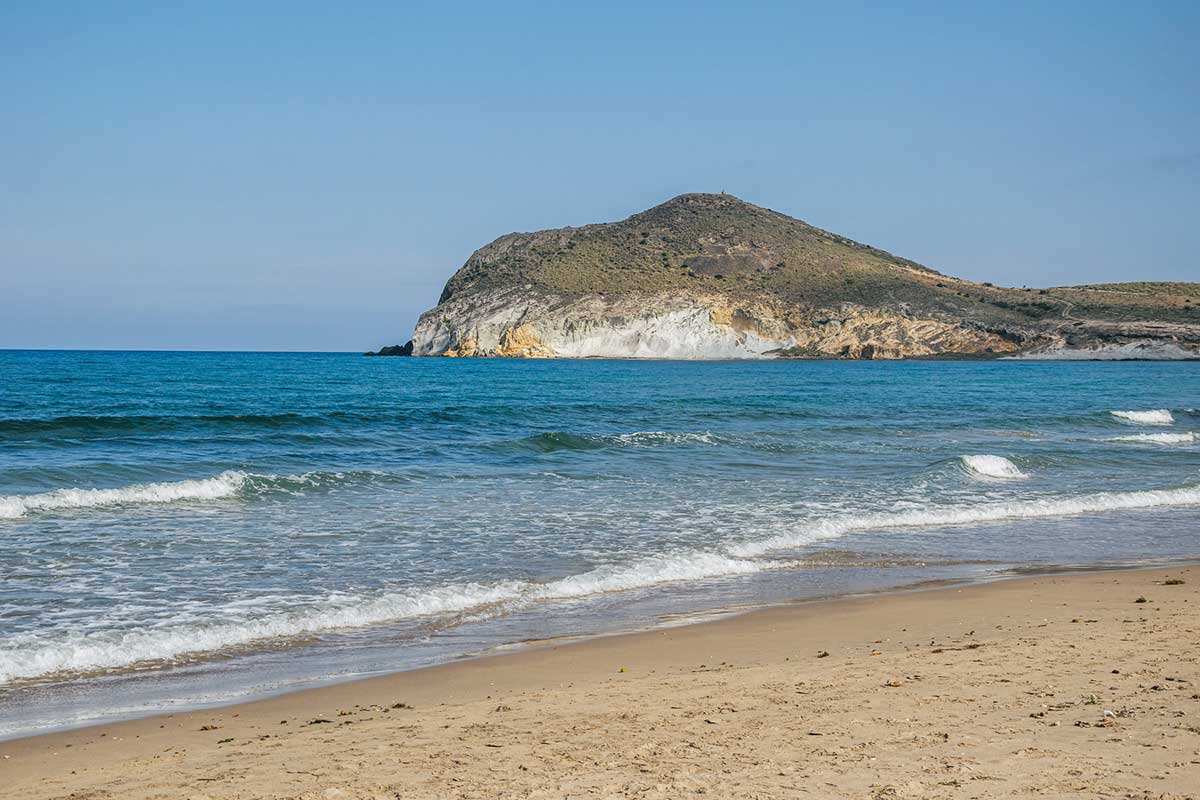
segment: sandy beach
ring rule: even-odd
[[[1169,567],[1045,576],[777,607],[700,624],[538,647],[218,709],[156,717],[0,743],[0,795],[6,798],[247,798],[736,797],[1197,797],[1200,788],[1200,567]]]

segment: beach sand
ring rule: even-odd
[[[1200,796],[1200,568],[1171,567],[1047,576],[778,607],[695,625],[550,645],[217,709],[162,716],[0,743],[0,796],[7,798],[333,798],[790,797],[953,798],[1039,796],[1166,798]]]

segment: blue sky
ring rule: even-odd
[[[962,277],[1012,284],[1047,285],[1134,279],[1200,280],[1200,3],[981,3],[975,4],[739,3],[294,3],[4,3],[0,20],[0,347],[360,350],[407,339],[417,314],[435,303],[443,283],[473,250],[505,232],[619,219],[683,192],[722,190]]]

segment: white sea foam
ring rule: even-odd
[[[719,444],[719,439],[710,432],[676,432],[654,431],[640,431],[631,433],[600,437],[607,441],[629,446],[654,446],[684,444]]]
[[[674,556],[648,557],[625,565],[603,566],[581,574],[570,576],[536,587],[530,594],[537,599],[566,599],[610,592],[643,588],[669,582],[699,580],[716,577],[757,572],[771,566],[783,566],[778,562],[773,565],[709,552],[693,552]]]
[[[520,598],[526,585],[512,582],[488,586],[473,584],[439,587],[424,591],[387,593],[374,596],[333,594],[304,609],[271,613],[257,619],[228,619],[222,622],[170,624],[140,630],[75,633],[57,640],[41,635],[19,635],[0,643],[0,683],[51,674],[102,670],[124,667],[141,661],[170,660],[186,654],[216,651],[270,638],[289,637],[442,613],[450,613]]]
[[[1139,424],[1158,425],[1169,425],[1174,423],[1174,417],[1168,409],[1155,409],[1140,411],[1110,411],[1112,415],[1121,419]]]
[[[1184,444],[1198,441],[1197,433],[1149,433],[1120,436],[1104,439],[1104,441],[1160,444]]]
[[[61,510],[130,504],[167,503],[183,500],[214,499],[232,496],[240,490],[251,476],[241,471],[227,471],[210,478],[185,480],[174,482],[148,483],[105,489],[64,488],[40,494],[0,496],[0,519],[22,517],[31,512]]]
[[[397,479],[387,473],[371,471],[347,472],[312,472],[290,475],[254,474],[231,469],[210,478],[137,484],[122,487],[98,489],[86,488],[65,488],[37,494],[0,496],[0,519],[19,518],[33,512],[110,507],[124,505],[157,504],[181,501],[218,499],[241,495],[252,495],[274,492],[300,496],[308,491],[336,486],[351,480],[377,478]]]
[[[125,667],[138,662],[171,660],[188,654],[217,651],[268,639],[294,637],[442,614],[479,610],[498,605],[511,610],[537,601],[566,600],[610,592],[644,588],[668,582],[699,580],[786,566],[786,562],[749,561],[706,551],[671,556],[649,557],[622,565],[608,565],[545,583],[514,581],[488,585],[474,583],[374,595],[335,594],[312,602],[306,609],[269,613],[258,619],[232,620],[207,624],[189,623],[122,632],[77,633],[55,641],[39,635],[19,635],[0,643],[0,683],[52,674],[88,672]],[[216,613],[234,615],[233,605]]]
[[[933,507],[896,512],[883,512],[835,517],[798,526],[795,530],[761,540],[747,542],[730,547],[728,552],[736,557],[749,558],[775,550],[797,547],[859,531],[899,528],[948,526],[1016,519],[1050,517],[1143,508],[1200,504],[1200,485],[1171,489],[1087,494],[1078,496],[979,504],[973,506]]]
[[[512,581],[489,585],[474,583],[372,594],[336,594],[307,601],[305,606],[268,611],[253,619],[253,606],[234,604],[212,610],[214,622],[166,621],[139,630],[78,632],[69,634],[20,634],[0,641],[0,683],[58,673],[76,673],[125,667],[138,662],[170,660],[189,654],[223,650],[268,639],[294,637],[428,616],[489,609],[513,610],[536,602],[582,598],[604,593],[645,588],[669,582],[700,580],[795,566],[794,562],[755,558],[774,550],[791,548],[860,531],[895,528],[945,526],[1014,519],[1061,516],[1129,509],[1200,504],[1199,485],[1166,490],[1087,494],[1072,498],[1056,498],[839,516],[813,522],[780,535],[730,546],[723,552],[698,551],[642,558],[623,564],[606,565],[544,583]]]
[[[974,477],[986,480],[1017,480],[1027,478],[1027,474],[1023,472],[1011,461],[1005,457],[992,455],[969,455],[960,457],[960,461],[967,472]]]

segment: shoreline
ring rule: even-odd
[[[699,606],[687,610],[656,613],[641,619],[634,617],[612,627],[604,626],[546,635],[487,642],[476,649],[450,652],[439,659],[345,674],[303,676],[258,690],[154,708],[99,713],[94,716],[0,735],[0,745],[10,742],[168,715],[227,708],[288,695],[478,659],[603,638],[616,637],[699,624],[779,607],[935,589],[942,586],[963,585],[1009,579],[1012,566],[1000,562],[968,561],[930,564],[919,560],[919,566],[945,569],[988,566],[996,569],[985,574],[966,574],[934,577],[894,576],[901,582],[872,585],[866,582],[812,595],[763,597],[757,601]],[[172,678],[170,669],[156,669],[151,662],[138,662],[118,668],[75,674],[50,682],[41,677],[14,683],[14,690],[55,690],[56,685],[103,680],[108,677]],[[277,640],[271,644],[249,642],[235,658],[267,654],[283,657],[306,648],[299,636],[295,642]],[[1077,567],[1088,570],[1125,569],[1151,565],[1200,564],[1200,557],[1086,564]],[[187,666],[217,666],[229,656],[217,653],[200,652],[187,654]],[[662,584],[689,585],[687,580]],[[1061,568],[1056,565],[1045,568],[1053,572]],[[1077,568],[1062,564],[1061,570]]]
[[[627,636],[709,623],[776,609],[837,602],[842,600],[878,598],[1033,577],[1191,566],[1200,567],[1200,556],[1152,560],[1023,566],[1009,566],[983,575],[923,578],[878,588],[854,588],[836,592],[734,605],[716,606],[657,616],[654,621],[622,628],[603,629],[494,643],[477,650],[452,654],[440,661],[347,675],[304,678],[285,685],[240,696],[125,713],[112,713],[78,721],[51,725],[15,734],[0,735],[0,747],[7,743],[171,715],[219,710],[362,681],[386,678],[409,672],[434,669],[467,661],[536,651],[551,647],[584,643],[592,640]],[[155,674],[133,665],[116,674],[151,677]],[[80,680],[96,679],[110,673],[78,676]],[[271,650],[281,654],[291,649],[285,645]],[[191,663],[206,663],[200,659]]]
[[[1038,665],[1011,664],[1011,674],[990,686],[1012,692],[1001,684],[1046,681],[1045,671],[1062,670],[1065,660],[1083,656],[1090,662],[1121,646],[1149,656],[1152,636],[1125,637],[1122,628],[1139,618],[1143,627],[1168,610],[1175,624],[1154,631],[1178,650],[1178,664],[1153,684],[1162,688],[1170,678],[1190,696],[1200,689],[1200,639],[1185,634],[1200,625],[1200,568],[1190,561],[995,579],[776,605],[689,623],[567,641],[534,642],[434,666],[288,692],[263,699],[39,734],[0,742],[0,766],[15,797],[55,797],[89,788],[89,797],[149,797],[171,786],[184,795],[255,797],[269,785],[296,784],[293,797],[371,797],[356,770],[328,768],[345,750],[365,747],[363,737],[403,752],[418,728],[423,748],[434,748],[419,786],[408,769],[393,773],[386,759],[367,773],[377,785],[398,779],[406,797],[451,795],[455,780],[484,779],[495,759],[453,759],[465,740],[491,756],[519,746],[525,760],[535,760],[539,745],[506,728],[578,730],[599,710],[618,722],[626,715],[670,711],[674,700],[704,686],[753,698],[783,683],[826,681],[845,703],[831,702],[802,714],[812,726],[855,708],[851,674],[870,673],[867,686],[896,690],[933,685],[901,662],[954,653],[942,691],[955,690],[978,666],[962,656],[984,646],[1013,653],[1032,642],[1060,652],[1049,660],[1027,653]],[[527,765],[511,764],[502,787],[526,786],[534,776]],[[634,741],[655,730],[669,739],[678,714],[667,714],[654,728],[636,727]],[[1200,755],[1180,760],[1184,786],[1200,777]],[[321,767],[298,777],[279,770],[279,759]],[[701,731],[735,722],[713,716],[733,712],[705,708]],[[1193,725],[1200,703],[1181,694],[1189,721]],[[943,705],[937,695],[909,710],[914,714]],[[1129,719],[1112,717],[1124,729],[1141,728],[1141,713]],[[475,742],[476,735],[495,738],[500,719],[505,727],[503,742]],[[545,779],[561,780],[553,761],[542,765]],[[1181,741],[1200,749],[1200,727]],[[617,738],[605,745],[618,752],[631,743]],[[954,728],[945,711],[934,714],[942,727]],[[1026,712],[1008,723],[1043,720]],[[1168,587],[1161,582],[1169,575],[1185,583]],[[742,714],[736,723],[753,724],[756,715]],[[1111,718],[1086,719],[1089,728]],[[327,787],[348,793],[322,795]],[[1130,605],[1148,594],[1150,603]]]

